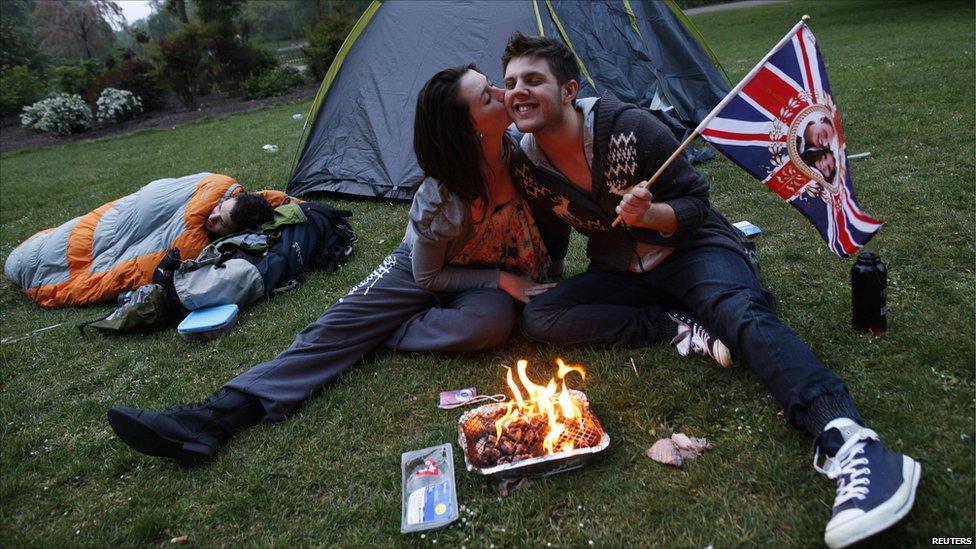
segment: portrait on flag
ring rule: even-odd
[[[855,254],[884,224],[862,212],[856,200],[852,186],[840,116],[832,95],[823,60],[813,34],[805,24],[800,23],[757,65],[699,127],[699,134],[734,162],[766,185],[810,220],[833,252],[843,258]]]
[[[791,123],[787,140],[789,157],[807,177],[811,179],[809,193],[819,194],[818,185],[825,187],[828,192],[838,193],[837,181],[843,171],[839,169],[842,164],[846,165],[846,158],[840,145],[836,128],[840,124],[833,122],[837,111],[824,104],[816,104],[806,107]]]

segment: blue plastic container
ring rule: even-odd
[[[187,315],[177,328],[178,333],[187,341],[203,341],[213,339],[230,331],[236,323],[239,309],[236,304],[226,304],[196,310]]]

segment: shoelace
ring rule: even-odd
[[[224,391],[219,391],[207,397],[202,401],[168,407],[163,411],[172,412],[186,410],[198,409],[204,407],[211,402],[224,395]]]
[[[869,491],[870,478],[862,475],[870,475],[869,460],[865,457],[859,457],[862,453],[867,440],[880,440],[876,432],[870,429],[862,428],[842,445],[833,458],[827,457],[822,468],[818,465],[820,444],[815,446],[815,452],[813,466],[815,470],[833,480],[838,480],[838,488],[834,503],[834,508],[852,499],[864,500]]]
[[[700,354],[704,354],[708,356],[712,356],[710,346],[710,337],[706,330],[701,326],[695,323],[692,328],[692,339],[691,341],[693,350],[694,350]]]

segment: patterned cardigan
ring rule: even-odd
[[[704,246],[721,246],[739,253],[756,268],[729,222],[710,205],[708,180],[683,157],[676,158],[651,189],[655,201],[667,203],[674,209],[677,219],[677,230],[666,236],[657,231],[621,226],[610,228],[620,199],[632,186],[650,177],[677,148],[678,144],[670,130],[647,111],[623,102],[607,91],[595,105],[593,160],[591,166],[592,190],[586,193],[546,163],[536,163],[520,148],[511,159],[517,185],[536,211],[549,210],[564,223],[587,236],[587,255],[594,267],[624,273],[633,259],[638,258],[635,244],[640,243],[672,247],[680,249]]]

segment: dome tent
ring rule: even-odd
[[[672,0],[523,0],[373,1],[356,23],[329,69],[309,113],[286,192],[292,196],[321,192],[409,201],[414,185],[423,178],[412,151],[415,99],[425,81],[439,69],[473,62],[495,82],[502,81],[500,58],[509,37],[514,31],[558,37],[573,50],[581,67],[580,97],[596,96],[609,89],[622,100],[650,109],[682,139],[727,93],[730,86],[714,55]]]

